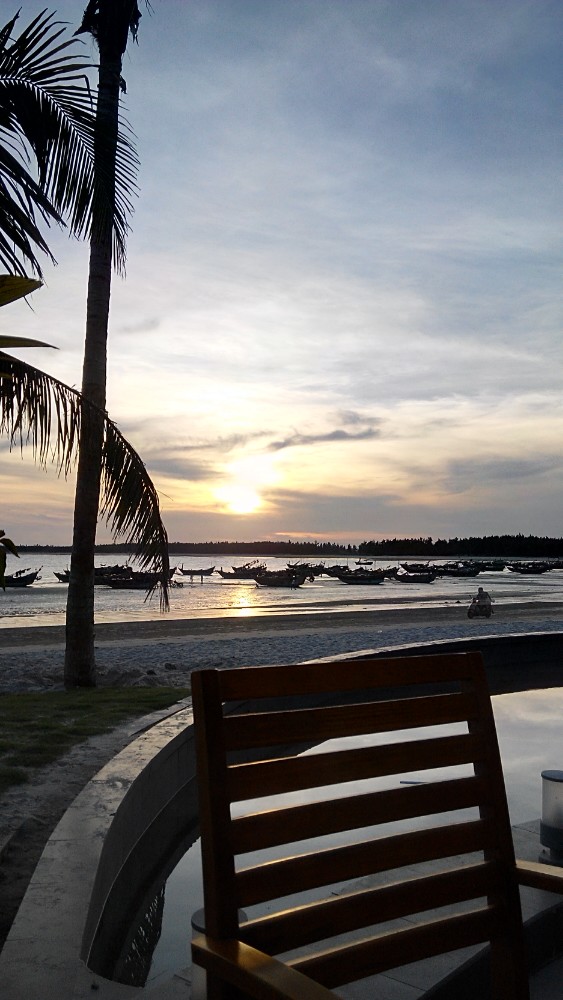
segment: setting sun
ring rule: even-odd
[[[264,505],[262,491],[267,487],[278,481],[279,473],[275,466],[272,456],[262,455],[249,455],[232,462],[225,470],[227,480],[224,485],[217,489],[215,493],[216,498],[225,505],[229,512],[242,515],[254,513]]]
[[[230,512],[236,514],[249,514],[254,512],[262,505],[262,500],[259,494],[253,488],[233,483],[222,488],[216,492],[217,498],[224,503]]]

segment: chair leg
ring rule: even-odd
[[[507,936],[491,942],[491,993],[495,1000],[530,1000],[528,976],[517,975],[514,960],[514,944]]]

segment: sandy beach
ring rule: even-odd
[[[174,618],[163,615],[160,619],[97,624],[95,634],[98,681],[99,685],[187,685],[192,670],[198,667],[248,665],[291,662],[437,639],[563,629],[563,602],[531,602],[496,603],[492,618],[468,620],[464,604],[437,604],[427,607],[374,607],[369,610],[335,610],[319,612],[210,617]],[[52,690],[62,685],[64,652],[64,625],[19,627],[0,627],[0,691]]]

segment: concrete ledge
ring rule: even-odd
[[[138,990],[109,983],[104,989],[98,977],[90,972],[84,961],[90,950],[93,934],[104,917],[104,908],[111,888],[127,865],[137,846],[163,812],[173,815],[175,799],[185,778],[182,737],[192,722],[191,708],[186,708],[151,727],[106,765],[76,798],[56,828],[46,846],[0,956],[0,978],[3,996],[12,1000],[42,1000],[91,996],[91,989],[97,989],[99,997],[138,996]],[[171,841],[177,831],[177,825],[171,820],[167,824]],[[163,856],[155,839],[153,854]],[[134,878],[129,893],[136,891]]]
[[[491,694],[509,693],[524,690],[563,686],[563,632],[540,632],[504,636],[485,635],[462,639],[448,639],[367,650],[336,657],[328,657],[316,662],[329,662],[334,659],[344,659],[381,658],[394,655],[411,656],[424,654],[477,651],[482,652]]]

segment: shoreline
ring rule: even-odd
[[[180,642],[192,638],[200,640],[256,635],[334,630],[357,631],[425,625],[468,625],[465,603],[457,603],[443,606],[377,608],[296,612],[181,618],[137,619],[119,622],[100,622],[95,625],[95,645],[141,645],[159,642]],[[0,626],[0,655],[16,649],[41,647],[48,649],[65,647],[65,625],[30,625],[28,626]],[[475,619],[471,622],[476,632],[489,624],[526,620],[560,620],[563,627],[563,601],[552,602],[530,601],[516,602],[495,603],[491,619]]]

